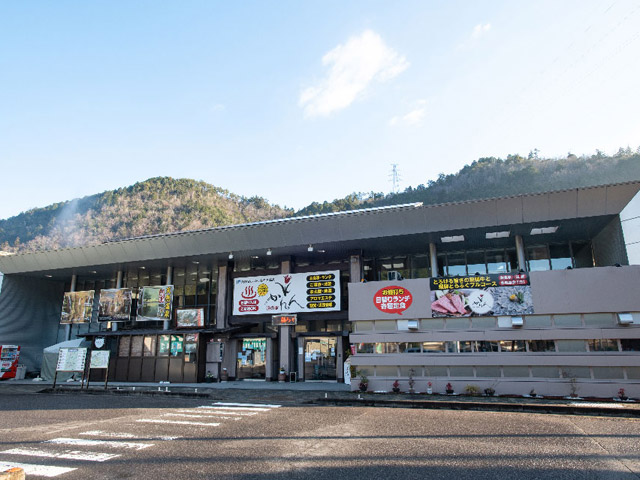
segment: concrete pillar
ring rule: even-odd
[[[339,336],[336,343],[336,367],[337,381],[343,384],[344,380],[344,347],[343,342],[345,337]]]
[[[290,372],[291,368],[291,364],[290,360],[292,356],[291,326],[279,326],[279,352],[280,356],[279,361],[279,367],[284,368],[285,372]],[[283,260],[281,263],[281,273],[286,274],[291,273],[291,260]]]
[[[122,288],[123,276],[123,272],[124,271],[120,270],[117,273],[116,284],[115,288]],[[111,325],[111,330],[115,332],[116,331],[118,330],[118,322],[112,322]]]
[[[166,273],[166,285],[172,285],[173,281],[172,277],[173,271],[173,267],[168,265]],[[163,323],[163,330],[169,330],[170,326],[170,320],[164,320]]]
[[[267,337],[266,340],[265,371],[265,381],[269,381],[273,380],[274,376],[273,369],[273,342],[272,338]]]
[[[227,327],[227,307],[228,283],[227,278],[229,269],[229,265],[220,265],[218,268],[217,287],[215,321],[215,328],[219,329],[223,329]]]
[[[350,255],[350,277],[349,282],[353,283],[357,283],[361,282],[362,278],[362,263],[360,255]]]
[[[517,254],[518,266],[519,270],[527,271],[526,265],[525,254],[524,244],[523,239],[521,235],[515,235],[516,250]]]
[[[304,337],[298,337],[298,350],[297,354],[298,370],[298,375],[297,377],[298,381],[304,381],[304,357],[305,359],[304,352]]]
[[[433,278],[439,276],[438,268],[437,251],[435,242],[429,242],[429,251],[431,270],[431,277]]]
[[[76,291],[77,279],[77,275],[73,273],[71,280],[70,292],[74,292]],[[71,338],[71,329],[72,325],[70,324],[66,324],[65,327],[65,341],[69,341]]]

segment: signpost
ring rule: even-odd
[[[90,374],[91,369],[104,369],[105,371],[104,388],[107,389],[108,379],[110,352],[109,350],[92,350],[91,355],[89,367],[89,371],[87,377],[87,384],[86,388],[89,389]],[[84,385],[84,378],[83,383]]]
[[[56,370],[54,377],[53,388],[56,386],[58,372],[74,372],[72,373],[80,372],[82,375],[82,382],[81,389],[84,382],[85,368],[87,352],[87,348],[60,348],[57,361]]]

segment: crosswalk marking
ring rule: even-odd
[[[199,422],[187,421],[174,420],[152,419],[138,419],[137,422],[144,423],[170,424],[190,425],[199,426],[205,426],[216,427],[220,425],[220,423]]]
[[[147,443],[126,442],[118,441],[99,440],[85,439],[63,438],[54,438],[43,443],[85,446],[102,446],[116,448],[123,448],[141,450],[152,446],[155,444]]]
[[[10,463],[0,462],[0,471],[4,471],[13,468],[21,468],[25,471],[25,476],[39,476],[51,478],[76,470],[76,468],[33,464],[19,463]]]
[[[268,404],[261,404],[239,403],[230,403],[220,402],[216,402],[212,405],[228,406],[247,407],[252,407],[273,408],[280,408],[281,406],[282,405]]]
[[[0,454],[5,454],[53,458],[102,462],[121,456],[118,454],[110,454],[98,452],[88,452],[67,450],[60,452],[46,450],[42,450],[35,448],[27,447],[29,448],[16,448],[0,452]]]
[[[129,439],[136,440],[134,439],[143,440],[141,439],[152,441],[169,441],[179,439],[183,437],[179,436],[166,436],[146,437],[138,436],[134,434],[129,433],[113,432],[107,432],[98,430],[89,431],[80,433],[78,435],[89,436],[97,436],[113,438],[118,438]]]

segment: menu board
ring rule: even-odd
[[[170,350],[171,356],[176,356],[180,355],[183,351],[184,347],[183,348],[184,343],[182,335],[171,335],[171,339]]]
[[[166,285],[164,286],[148,286],[140,288],[139,300],[137,312],[137,321],[148,321],[171,320],[173,297],[173,285]]]
[[[293,274],[267,275],[256,277],[248,277],[236,278],[234,282],[233,301],[233,315],[246,315],[330,311],[339,311],[341,307],[340,300],[340,270]]]
[[[71,372],[84,371],[87,353],[87,348],[60,348],[57,361],[56,371],[67,372]]]
[[[90,369],[106,369],[109,365],[110,351],[106,350],[91,350]]]
[[[86,323],[91,321],[93,310],[93,305],[95,290],[88,290],[90,291],[66,292],[64,296],[60,323],[65,324],[82,323]]]
[[[176,310],[176,326],[179,328],[189,328],[204,327],[204,308],[198,308],[196,309],[180,309]]]

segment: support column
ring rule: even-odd
[[[116,284],[115,288],[122,288],[123,276],[123,272],[124,271],[120,270],[117,273]],[[118,322],[111,322],[111,330],[115,332],[116,331],[118,330]]]
[[[272,338],[267,337],[266,341],[265,370],[265,381],[269,381],[273,380],[274,376],[273,369],[273,342]]]
[[[215,328],[219,329],[223,329],[227,327],[227,305],[229,302],[227,301],[228,283],[227,279],[229,268],[228,264],[223,265],[219,265],[218,269],[216,302],[215,321]]]
[[[166,273],[166,285],[171,285],[173,282],[172,277],[173,271],[173,267],[168,265]],[[169,330],[170,326],[170,320],[164,320],[163,323],[163,330]]]
[[[346,337],[338,336],[336,344],[336,365],[337,381],[340,383],[344,383],[344,356],[343,354],[344,350],[343,339]]]
[[[350,255],[350,277],[349,281],[352,283],[360,283],[362,279],[362,263],[360,255]]]
[[[76,290],[77,279],[77,275],[73,273],[71,280],[70,292],[75,292]],[[70,324],[66,324],[65,327],[65,341],[69,341],[71,336],[71,329],[72,325]]]
[[[518,266],[519,270],[527,271],[525,257],[525,252],[523,239],[521,235],[515,235],[516,250],[517,254]]]
[[[291,326],[279,326],[279,356],[280,354],[279,363],[279,367],[284,368],[284,372],[290,372],[291,368],[291,364],[290,360],[291,356]],[[291,273],[291,260],[285,260],[281,262],[281,273],[286,274]]]
[[[436,244],[433,242],[429,242],[429,251],[431,271],[431,277],[434,278],[439,276],[438,268],[437,253]]]

